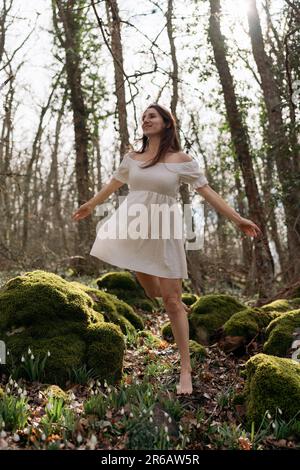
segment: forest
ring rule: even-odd
[[[0,449],[11,450],[185,450],[300,450],[300,54],[300,0],[43,0],[2,0],[0,13]],[[143,136],[142,115],[152,102],[170,109],[177,129],[180,148],[197,162],[209,184],[238,214],[256,223],[262,236],[249,238],[186,183],[180,185],[177,200],[180,209],[191,206],[194,230],[202,234],[202,248],[186,251],[188,279],[183,279],[181,296],[189,326],[189,344],[194,388],[191,395],[176,395],[175,385],[180,368],[180,355],[171,318],[161,297],[151,298],[130,268],[111,265],[90,255],[99,222],[112,213],[130,193],[130,185],[124,184],[107,196],[108,214],[98,209],[78,222],[71,215],[109,183],[128,152],[140,150]]]

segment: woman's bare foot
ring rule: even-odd
[[[192,382],[191,372],[188,370],[184,371],[181,371],[180,376],[180,381],[179,385],[176,385],[177,393],[178,394],[188,394],[188,395],[192,394],[193,391]]]

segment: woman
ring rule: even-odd
[[[192,384],[189,348],[189,326],[185,308],[181,299],[183,278],[188,278],[183,239],[172,236],[166,239],[161,238],[161,229],[159,233],[159,238],[149,237],[149,227],[144,232],[145,238],[130,237],[126,228],[124,238],[116,239],[113,229],[124,228],[130,218],[129,213],[136,203],[148,209],[155,207],[154,214],[157,215],[157,206],[165,204],[169,208],[176,203],[176,197],[181,183],[186,182],[209,202],[216,210],[230,219],[247,235],[255,237],[261,234],[259,227],[250,220],[243,218],[222,199],[208,184],[206,177],[200,170],[198,163],[180,149],[174,117],[166,108],[155,103],[148,106],[142,117],[142,125],[143,133],[141,150],[126,154],[111,180],[92,198],[73,213],[72,218],[76,221],[88,216],[98,204],[103,203],[110,195],[124,184],[129,182],[130,190],[128,195],[113,215],[99,230],[90,254],[113,265],[133,270],[148,296],[153,297],[161,297],[170,320],[175,340],[179,350],[181,362],[180,382],[177,386],[177,394],[192,394]],[[122,215],[125,203],[129,209],[126,216]],[[146,220],[151,223],[154,219],[153,212]],[[108,228],[112,238],[105,238]],[[171,224],[169,218],[167,224]]]

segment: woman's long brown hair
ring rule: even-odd
[[[176,125],[175,119],[171,112],[170,112],[165,108],[154,102],[145,109],[154,108],[159,113],[163,120],[166,125],[161,138],[160,143],[157,154],[153,158],[147,166],[142,166],[142,168],[147,168],[152,166],[159,162],[163,159],[167,152],[176,152],[181,151]],[[142,147],[134,153],[143,154],[147,149],[149,144],[147,135],[143,135],[143,137],[135,141],[142,140]]]

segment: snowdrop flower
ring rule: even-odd
[[[180,423],[179,428],[181,432],[183,429],[182,425]]]
[[[150,424],[151,423],[153,422],[153,418],[151,416],[149,419]]]
[[[167,417],[169,416],[167,412],[164,412],[164,416]]]
[[[12,378],[10,378],[9,383],[11,385],[13,385],[14,382]]]
[[[46,435],[43,433],[42,432],[41,438],[44,442],[46,439]]]
[[[21,396],[22,392],[22,388],[19,388],[18,390],[18,394],[20,394]]]
[[[283,412],[282,411],[279,407],[278,410],[278,411],[281,416]]]
[[[49,350],[48,350],[47,354],[49,358],[51,355],[51,354]]]
[[[25,360],[24,356],[22,356],[21,361],[21,362],[25,362]]]
[[[274,430],[275,428],[276,427],[274,422],[272,422],[272,426]]]
[[[6,353],[8,357],[10,355],[10,351],[8,349]]]
[[[109,393],[111,393],[111,388],[109,386],[107,389],[108,394]]]
[[[186,442],[190,442],[190,440],[188,436],[187,435]]]
[[[267,414],[267,418],[270,419],[271,419],[271,416],[269,412]]]
[[[6,390],[8,394],[9,392],[10,394],[10,390],[11,391],[9,387],[8,386]]]
[[[77,442],[80,444],[83,440],[82,435],[79,433],[78,432],[77,438]]]
[[[165,426],[164,429],[167,434],[168,432],[168,426]]]
[[[34,360],[34,356],[35,355],[31,354],[31,359]]]
[[[41,392],[39,392],[38,397],[40,400],[44,397],[43,396]]]
[[[92,389],[90,393],[92,395],[94,395],[94,391]]]
[[[132,418],[133,418],[133,414],[134,413],[130,412],[129,417]]]
[[[31,353],[31,349],[29,347],[28,349],[28,353],[30,356]]]
[[[97,379],[96,384],[99,388],[101,385],[100,381],[98,380]]]
[[[169,417],[168,420],[169,423],[173,422],[172,421],[171,417]]]
[[[152,415],[153,417],[153,411],[151,409],[149,413],[151,417]]]
[[[166,437],[168,443],[170,440],[169,436]]]
[[[124,408],[122,406],[122,410],[121,408],[120,412],[122,416],[124,413]]]

